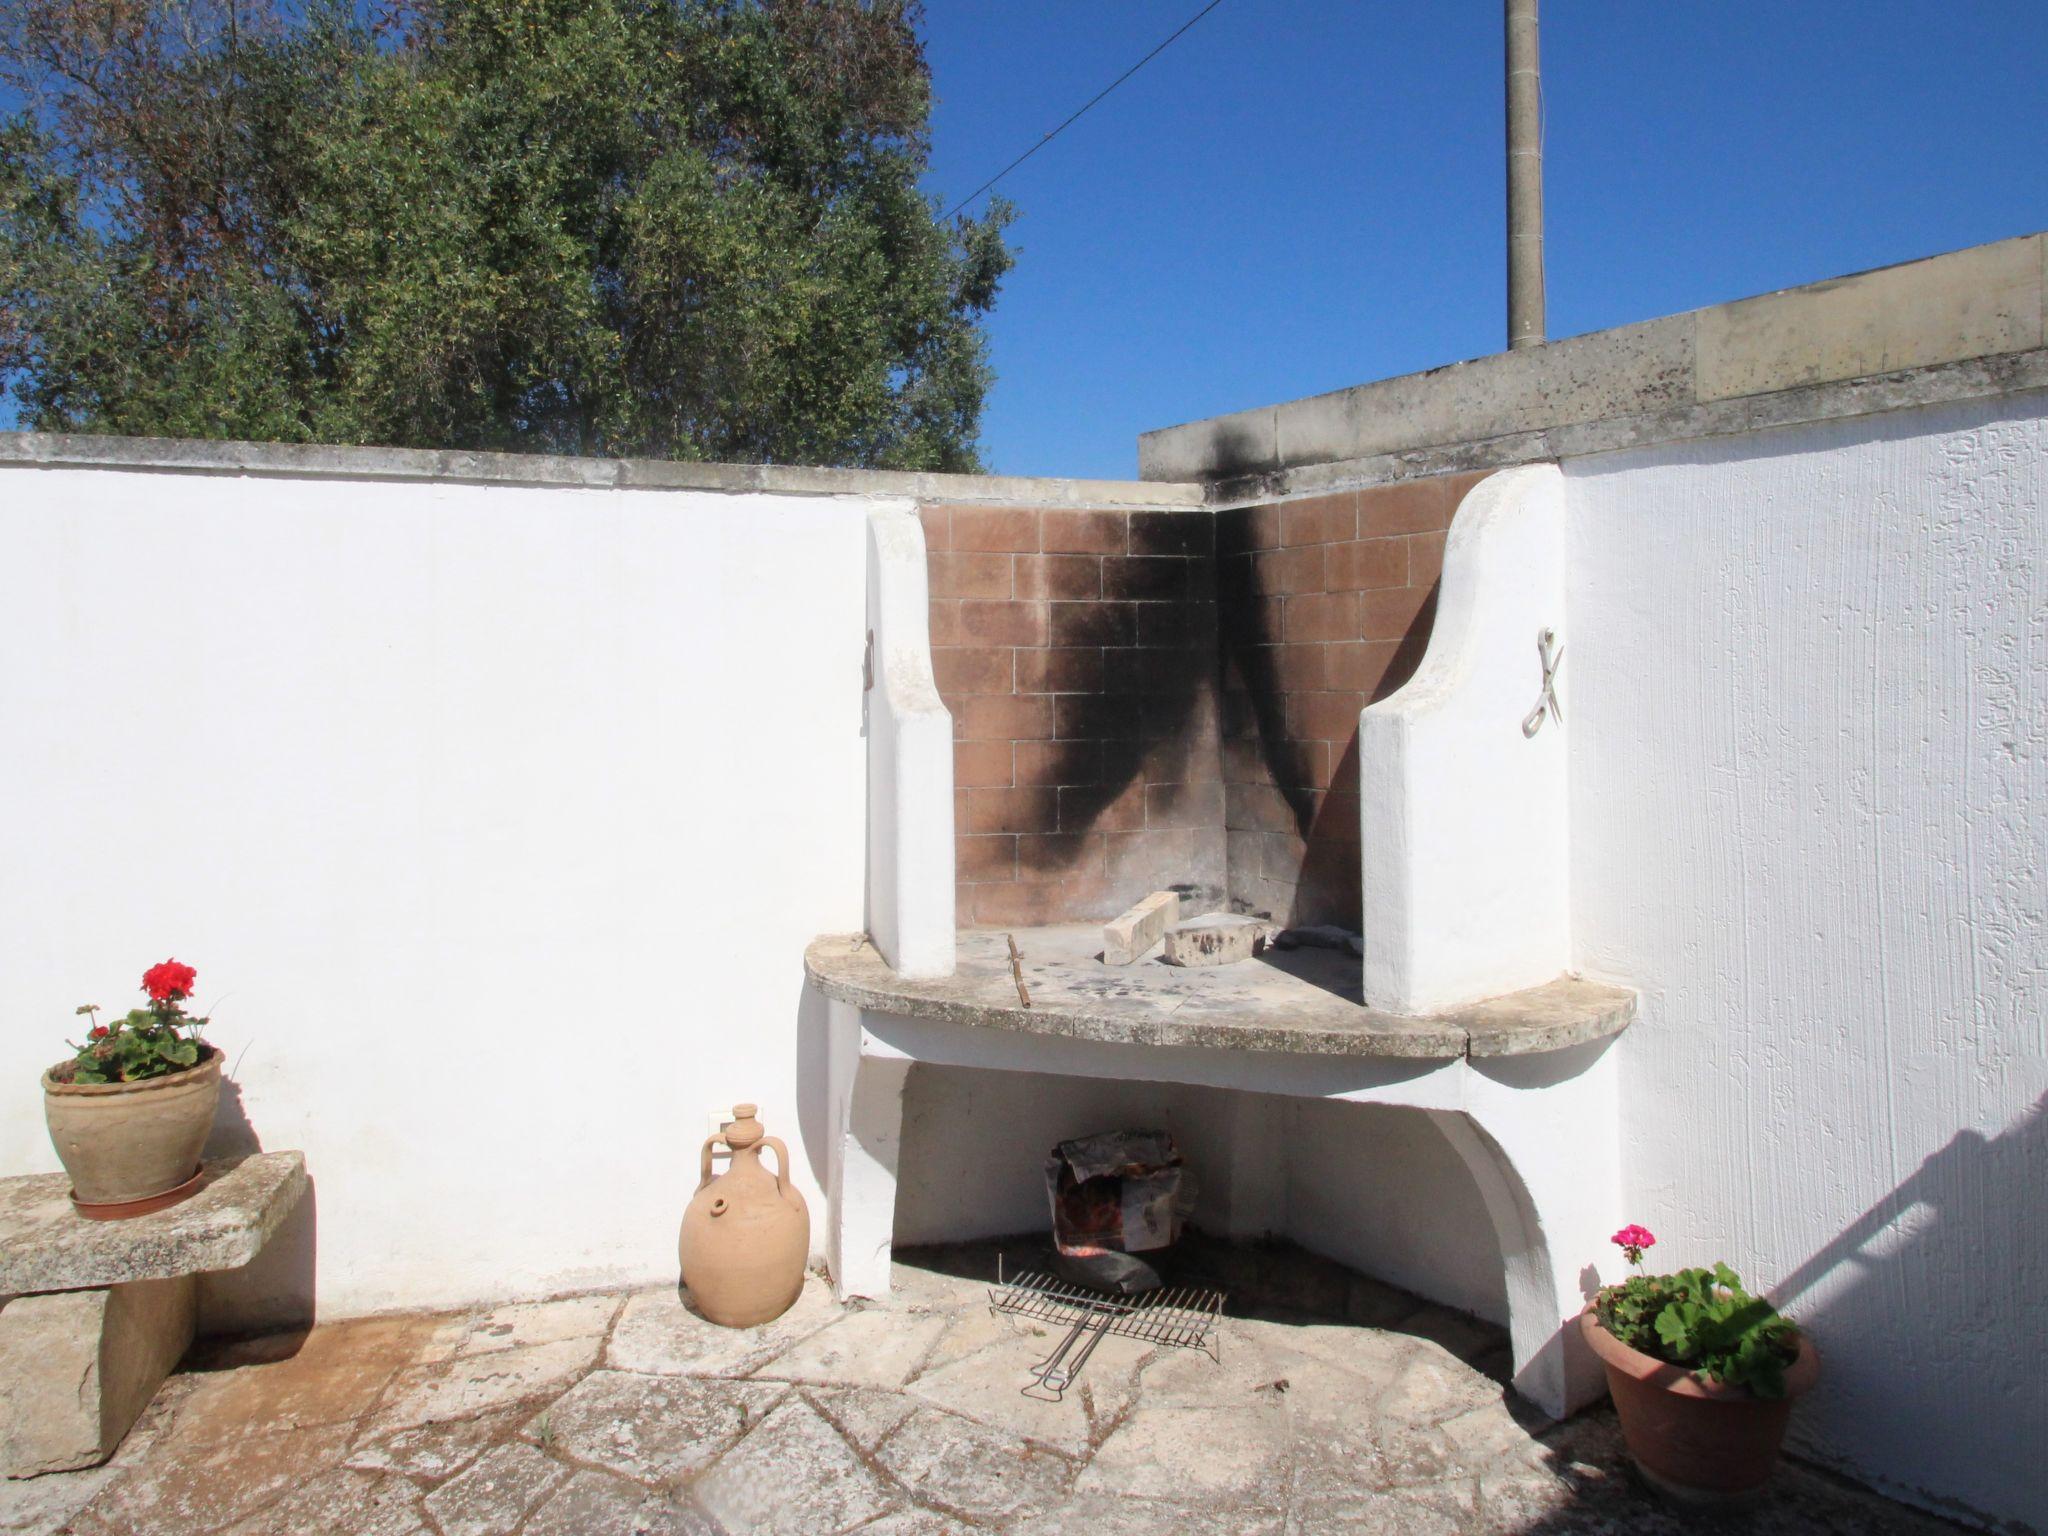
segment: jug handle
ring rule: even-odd
[[[723,1135],[713,1135],[705,1140],[701,1150],[699,1191],[713,1182],[713,1158],[715,1150],[725,1145]]]
[[[763,1138],[761,1145],[774,1150],[777,1155],[777,1172],[776,1176],[779,1196],[787,1203],[791,1198],[791,1190],[788,1179],[788,1156],[786,1148],[780,1138],[771,1136]]]

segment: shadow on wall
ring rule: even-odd
[[[317,1181],[309,1177],[304,1196],[255,1259],[246,1267],[201,1276],[199,1291],[199,1331],[203,1334],[272,1332],[310,1327],[316,1317]],[[233,1077],[224,1075],[213,1129],[202,1155],[207,1160],[245,1157],[266,1149],[248,1114],[241,1085]]]
[[[798,985],[795,1087],[798,1137],[805,1161],[817,1189],[829,1193],[830,1064],[829,1001],[799,973]],[[821,1243],[824,1216],[814,1212],[813,1244]]]
[[[2037,1219],[2038,1207],[2029,1201],[2048,1189],[2048,1093],[2044,1095],[2010,1127],[1993,1138],[1976,1131],[1961,1132],[1924,1160],[1916,1171],[1823,1248],[1770,1289],[1775,1302],[1787,1310],[1825,1278],[1846,1267],[1868,1278],[1911,1257],[1926,1264],[1943,1248],[1967,1242],[1967,1261],[1955,1272],[2042,1276],[2048,1273],[2048,1225]],[[1884,1233],[1897,1227],[1908,1240],[1879,1255],[1870,1251]],[[1974,1219],[1968,1233],[1957,1232],[1954,1217],[1959,1213]],[[1925,1211],[1926,1219],[1908,1220],[1915,1211]]]
[[[1824,1364],[1815,1404],[1857,1429],[1859,1466],[1884,1471],[1919,1500],[1975,1517],[1973,1506],[2048,1531],[2048,1484],[2039,1475],[2042,1446],[2048,1443],[2048,1379],[2041,1370],[2048,1333],[2048,1224],[2042,1202],[2048,1187],[2048,1094],[2043,1095],[1997,1136],[1961,1131],[1819,1251],[1765,1291],[1817,1341]],[[1947,1444],[1951,1461],[1983,1474],[1956,1504],[1916,1487],[1910,1469]],[[1806,1448],[1825,1460],[1844,1461],[1833,1446],[1816,1441]],[[1825,1286],[1826,1296],[1808,1308],[1800,1300]],[[1939,1417],[1914,1410],[1938,1402]],[[1910,1405],[1900,1402],[1902,1385],[1910,1389]]]
[[[2048,1224],[2040,1219],[2040,1193],[2048,1187],[2048,1094],[2005,1131],[1991,1138],[1974,1131],[1959,1133],[1881,1200],[1765,1293],[1815,1340],[1823,1361],[1820,1384],[1792,1418],[1793,1450],[1976,1527],[2023,1532],[2047,1528],[2048,1503],[2039,1474],[2042,1444],[2048,1441],[2048,1390],[2040,1369],[2044,1322],[2042,1277],[2048,1274]],[[1515,1527],[1520,1536],[1566,1536],[1590,1529],[1589,1519],[1614,1500],[1613,1477],[1585,1477],[1580,1442],[1598,1421],[1582,1418],[1545,1435],[1547,1459],[1562,1485],[1557,1503]],[[1802,1524],[1802,1507],[1828,1485],[1795,1469],[1779,1476],[1757,1516],[1772,1529],[1844,1528],[1837,1518]],[[1929,1536],[1934,1524],[1872,1503],[1863,1531]],[[1810,1435],[1822,1418],[1851,1427],[1858,1440],[1854,1461]],[[1945,1490],[1933,1493],[1913,1480],[1916,1467]],[[1800,1302],[1828,1282],[1828,1296],[1810,1307]],[[1971,1483],[1959,1487],[1958,1469],[1966,1469]]]

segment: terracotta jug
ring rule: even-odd
[[[709,1320],[728,1327],[755,1327],[779,1316],[795,1303],[803,1284],[809,1249],[810,1220],[804,1197],[788,1181],[788,1153],[779,1138],[765,1137],[754,1104],[734,1105],[734,1122],[702,1145],[700,1186],[685,1211],[678,1248],[683,1278],[696,1308]],[[721,1143],[733,1153],[728,1170],[713,1178],[713,1152]],[[779,1170],[771,1176],[760,1160],[763,1145],[776,1151]]]

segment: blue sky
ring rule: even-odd
[[[1139,431],[1482,355],[1504,344],[1500,0],[1227,0],[1198,26],[1002,184],[1023,214],[1011,234],[1023,251],[990,327],[999,378],[984,421],[985,453],[1003,473],[1131,476]],[[2044,0],[1671,2],[1545,0],[1543,20],[1550,335],[1557,338],[2048,227],[2048,5]],[[929,190],[950,202],[966,194],[1177,27],[1202,0],[927,0],[926,33],[939,101]]]

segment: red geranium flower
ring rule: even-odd
[[[99,1040],[109,1035],[110,1031],[107,1025],[96,1025],[89,1030],[89,1038],[93,1040]]]
[[[143,975],[143,987],[152,1001],[159,1004],[180,1001],[189,996],[196,981],[196,970],[192,967],[170,959],[149,968]]]

